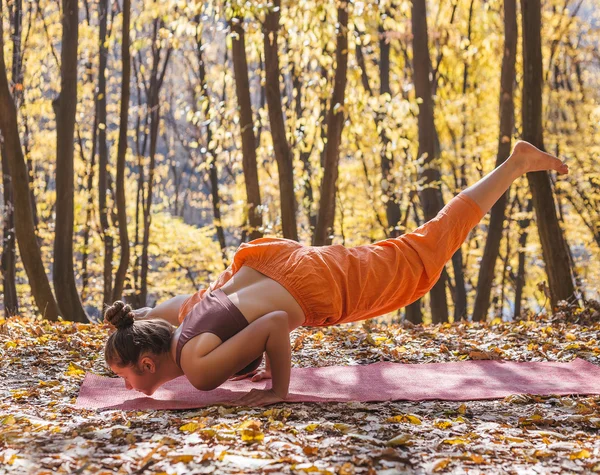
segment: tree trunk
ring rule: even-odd
[[[270,7],[264,23],[263,34],[265,58],[265,85],[271,134],[278,170],[280,194],[280,204],[282,216],[282,229],[284,238],[298,240],[296,217],[296,211],[297,207],[294,189],[293,158],[286,135],[279,80],[280,72],[278,50],[278,35],[280,15],[280,0],[274,0],[273,8]]]
[[[381,155],[382,191],[388,198],[385,204],[386,208],[386,214],[389,237],[393,238],[399,236],[401,232],[398,226],[400,219],[400,197],[396,188],[396,182],[393,176],[392,171],[394,161],[391,152],[387,151],[390,140],[383,125],[380,134],[382,145]],[[379,25],[379,38],[380,54],[379,68],[380,76],[380,95],[388,94],[391,101],[390,74],[390,44],[385,35],[386,33],[382,20]],[[383,118],[379,113],[379,123]]]
[[[567,250],[567,245],[556,215],[556,207],[548,173],[544,171],[527,173],[527,178],[530,186],[537,224],[549,285],[551,305],[553,310],[559,300],[569,299],[575,293],[571,267]],[[523,102],[522,109],[523,139],[544,151],[542,124],[542,80],[541,35],[541,11],[540,0],[521,0],[523,40]]]
[[[245,45],[245,40],[243,24],[243,17],[235,15],[230,22],[232,34],[232,57],[234,69],[236,93],[240,110],[240,122],[242,141],[243,169],[247,198],[247,209],[249,232],[249,239],[253,240],[263,236],[262,225],[261,201],[257,167],[256,146],[253,123]]]
[[[104,246],[103,287],[103,307],[108,306],[112,303],[112,270],[113,248],[113,239],[108,220],[107,198],[108,180],[108,152],[106,132],[107,121],[106,100],[106,79],[107,53],[106,40],[107,32],[108,0],[99,0],[99,55],[98,88],[97,100],[98,104],[98,149],[99,153],[98,170],[98,184],[99,214],[101,230]]]
[[[4,40],[2,22],[0,22],[0,130],[2,134],[5,159],[9,167],[3,172],[11,175],[14,203],[14,218],[15,230],[21,258],[30,284],[32,294],[39,311],[43,317],[55,321],[61,313],[52,291],[43,263],[35,232],[27,169],[21,146],[18,130],[16,106],[10,92],[4,57]],[[0,2],[0,17],[2,13],[2,2]]]
[[[129,240],[127,226],[127,218],[125,192],[125,175],[126,153],[128,141],[127,136],[130,93],[130,79],[131,75],[130,56],[130,0],[123,0],[122,50],[122,84],[120,117],[119,140],[117,152],[116,201],[118,217],[119,233],[121,252],[119,266],[115,275],[115,280],[112,297],[112,301],[120,300],[123,292],[125,277],[129,266],[130,254]]]
[[[420,193],[420,198],[424,213],[425,221],[432,220],[444,206],[441,191],[437,184],[441,181],[440,171],[431,163],[437,156],[435,143],[436,137],[430,79],[431,64],[428,46],[427,20],[425,0],[412,0],[413,59],[414,79],[416,96],[423,101],[419,104],[418,131],[419,138],[418,157],[426,155],[420,178],[424,179],[424,188]],[[430,291],[432,323],[448,322],[447,299],[445,289],[445,276],[443,272],[439,280]]]
[[[226,243],[224,231],[221,219],[219,184],[217,162],[217,154],[213,142],[211,125],[209,122],[206,126],[206,131],[207,135],[206,140],[208,153],[209,167],[209,177],[211,186],[211,190],[213,213],[217,237],[220,245],[223,264],[227,267]],[[205,98],[209,98],[210,96],[206,79],[206,66],[204,61],[202,40],[201,35],[202,29],[200,28],[201,22],[201,16],[197,14],[196,18],[197,26],[196,31],[197,37],[196,46],[196,50],[198,62],[200,83],[202,94]],[[225,103],[226,82],[224,82],[222,102]],[[227,51],[225,48],[225,56],[222,64],[227,64]],[[206,106],[205,113],[208,120],[208,108],[211,106]]]
[[[421,305],[421,298],[420,298],[413,302],[406,307],[406,319],[410,322],[414,324],[419,324],[423,322],[422,310]],[[410,201],[412,204],[413,210],[416,227],[418,227],[422,224],[419,218],[417,206],[412,199],[412,195]],[[407,218],[408,216],[408,209],[407,211]]]
[[[320,189],[320,201],[316,227],[313,237],[313,246],[331,245],[334,225],[335,211],[335,192],[338,173],[339,151],[345,116],[344,100],[347,77],[348,43],[348,3],[343,0],[338,8],[336,59],[336,68],[334,82],[334,88],[327,119],[327,140],[324,161],[324,172]]]
[[[519,221],[519,224],[521,231],[519,239],[518,269],[516,278],[515,295],[514,320],[515,319],[519,318],[521,313],[522,295],[525,282],[525,248],[528,236],[528,229],[530,222],[530,218],[526,218]],[[526,210],[528,214],[533,210],[533,202],[531,198],[528,202]],[[522,213],[525,209],[521,208]]]
[[[153,59],[148,92],[149,139],[150,139],[149,158],[150,158],[147,183],[148,184],[145,208],[143,212],[143,228],[139,300],[140,304],[144,306],[148,304],[147,299],[147,277],[149,269],[149,258],[148,254],[150,227],[151,227],[151,210],[153,198],[153,189],[154,173],[156,165],[155,161],[159,131],[160,115],[160,101],[159,103],[160,92],[172,50],[168,47],[162,66],[160,65],[162,48],[154,46],[152,50],[152,55]],[[153,25],[153,44],[157,40],[162,20],[156,19]]]
[[[73,258],[74,194],[74,132],[77,101],[77,89],[78,5],[77,0],[62,0],[62,23],[63,27],[61,53],[61,87],[59,95],[53,102],[56,115],[57,143],[56,154],[56,219],[53,264],[53,280],[58,302],[65,319],[78,322],[89,322],[76,287]]]
[[[6,317],[18,314],[19,310],[16,289],[16,252],[14,226],[14,197],[8,163],[3,144],[0,140],[0,153],[2,162],[3,180],[4,215],[3,224],[3,241],[1,263],[3,290],[4,311]],[[22,4],[21,0],[15,0],[12,4],[12,9],[10,13],[12,32],[13,49],[12,60],[12,80],[13,84],[22,86],[21,51],[21,32]],[[19,97],[23,87],[15,87],[13,99],[17,110],[19,107]]]
[[[517,36],[516,0],[504,0],[504,32],[505,36],[501,75],[500,108],[500,118],[499,137],[496,167],[500,166],[510,155],[512,133],[514,125],[513,85],[515,81],[515,71]],[[479,265],[479,271],[477,291],[473,311],[473,321],[481,321],[486,319],[490,304],[490,298],[494,275],[494,271],[498,256],[504,223],[506,205],[509,193],[510,187],[492,207],[489,227],[482,259]]]
[[[0,143],[0,151],[2,163],[4,211],[3,214],[3,241],[1,263],[3,290],[4,313],[6,318],[18,314],[19,310],[16,289],[16,270],[15,272],[16,252],[14,226],[14,198],[8,162],[4,145]]]

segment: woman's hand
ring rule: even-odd
[[[243,406],[264,406],[281,402],[286,400],[283,398],[274,393],[272,389],[266,389],[262,390],[254,388],[239,399],[224,404],[228,405]]]
[[[234,376],[228,379],[231,381],[236,381],[241,380],[247,378],[251,378],[251,382],[256,382],[260,381],[264,379],[272,379],[271,371],[266,369],[260,370],[257,369],[243,375]]]

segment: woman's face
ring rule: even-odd
[[[137,374],[133,366],[121,368],[116,366],[110,366],[111,370],[116,374],[124,379],[126,388],[129,390],[135,390],[143,393],[149,396],[153,394],[160,384],[156,384],[156,372],[144,370],[142,375]]]

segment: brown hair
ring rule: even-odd
[[[136,367],[141,354],[147,352],[157,355],[170,351],[171,341],[174,330],[170,323],[162,319],[135,321],[131,306],[121,301],[117,301],[107,308],[104,315],[104,320],[112,324],[117,330],[109,336],[105,346],[105,360],[107,364],[122,367],[132,366]]]

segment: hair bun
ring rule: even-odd
[[[104,320],[119,329],[129,328],[128,327],[134,324],[134,314],[130,305],[119,300],[114,302],[111,306],[106,309],[104,316]]]

